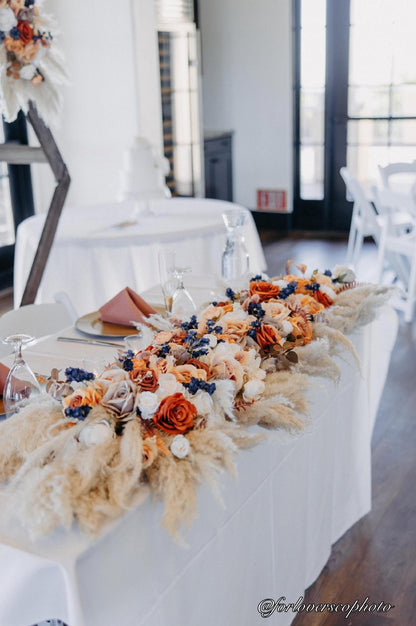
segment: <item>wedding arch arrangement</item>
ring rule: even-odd
[[[306,276],[304,266],[299,266],[303,275],[290,274],[270,279],[255,275],[245,290],[237,293],[228,288],[224,300],[211,303],[198,314],[185,321],[151,316],[152,337],[147,348],[136,353],[119,351],[118,359],[97,376],[79,368],[67,368],[63,377],[56,369],[47,383],[48,393],[0,425],[0,481],[8,481],[12,512],[34,537],[52,532],[58,526],[70,527],[75,520],[85,532],[95,535],[107,518],[116,517],[135,505],[145,488],[164,501],[163,524],[176,537],[182,525],[189,526],[197,515],[197,487],[207,481],[217,494],[219,475],[225,470],[235,474],[235,456],[238,451],[258,444],[266,435],[251,432],[250,427],[255,425],[268,429],[282,429],[296,435],[308,422],[307,391],[313,376],[339,377],[339,369],[333,357],[344,349],[354,350],[345,333],[370,322],[389,296],[389,288],[357,283],[351,270],[340,267]]]
[[[0,100],[0,111],[8,122],[13,121],[21,108],[26,114],[29,101],[35,101],[40,115],[45,121],[53,121],[60,111],[61,103],[58,86],[64,83],[66,79],[61,52],[57,46],[52,33],[54,26],[51,18],[42,12],[42,0],[0,0],[0,89],[2,96]]]

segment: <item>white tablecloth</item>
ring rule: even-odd
[[[34,544],[29,542],[18,528],[0,528],[0,626],[26,626],[50,617],[60,618],[71,626],[148,626],[185,625],[251,626],[265,622],[256,611],[261,599],[285,596],[288,602],[295,602],[318,576],[330,554],[332,544],[371,508],[371,434],[397,330],[397,317],[391,309],[385,308],[377,321],[354,334],[352,338],[361,358],[362,372],[349,359],[340,361],[342,376],[339,386],[318,378],[309,395],[312,403],[311,425],[307,433],[290,440],[275,434],[269,442],[241,454],[238,461],[238,481],[224,475],[223,488],[224,509],[215,501],[206,487],[201,488],[199,499],[199,517],[187,536],[188,548],[177,546],[160,526],[162,507],[148,498],[140,507],[113,524],[99,541],[93,542],[82,536],[75,527],[70,533],[60,531]],[[77,364],[79,348],[72,344],[59,344],[51,337],[26,352],[26,358],[36,370],[43,371],[56,360]],[[288,625],[295,615],[290,613],[272,615],[273,624]],[[96,354],[98,348],[82,347],[82,359]],[[101,354],[111,357],[111,349],[101,348]]]
[[[134,206],[130,203],[97,206],[84,209],[66,208],[61,217],[56,236],[39,290],[36,302],[52,302],[56,293],[64,291],[68,294],[78,314],[82,315],[96,310],[125,286],[129,286],[137,291],[144,291],[159,282],[158,269],[158,252],[164,249],[176,249],[178,265],[191,267],[193,274],[220,274],[222,252],[224,248],[226,230],[221,216],[223,211],[236,205],[224,202],[211,200],[177,198],[166,200],[154,200],[149,203],[155,215],[147,217],[139,217],[137,224],[125,227],[113,227],[124,221],[132,220]],[[20,225],[17,232],[14,275],[14,289],[15,307],[19,306],[46,216],[30,217]],[[246,243],[250,258],[250,270],[255,273],[266,270],[266,263],[257,231],[250,211],[246,211],[247,221],[245,228]]]

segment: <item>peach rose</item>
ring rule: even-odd
[[[188,363],[181,365],[176,366],[171,369],[171,373],[173,373],[178,381],[178,382],[183,383],[190,383],[191,378],[195,378],[206,381],[207,377],[207,372],[202,368],[198,368],[194,365]]]
[[[308,321],[301,315],[290,317],[290,322],[292,323],[293,329],[292,333],[296,340],[296,345],[302,345],[306,344],[311,343],[312,339],[312,324]]]
[[[269,282],[263,281],[252,281],[250,284],[250,295],[257,294],[260,298],[261,302],[270,300],[269,299],[278,297],[280,291],[280,287]]]
[[[158,333],[157,333],[154,338],[154,343],[155,343],[159,345],[163,344],[168,343],[172,340],[174,334],[170,331],[162,331]]]
[[[290,316],[290,311],[288,307],[282,302],[275,302],[271,301],[263,304],[262,308],[264,309],[266,316],[274,319],[283,320]]]
[[[201,361],[195,358],[192,358],[187,361],[188,366],[189,365],[194,365],[197,369],[201,369],[204,370],[209,376],[209,366]]]
[[[264,350],[268,349],[280,342],[281,338],[276,329],[272,326],[265,324],[263,324],[257,333],[256,340],[259,346]]]
[[[300,299],[300,307],[310,314],[313,315],[321,311],[325,308],[323,304],[320,303],[316,300],[310,296],[306,295],[302,295]]]
[[[246,336],[249,329],[249,324],[246,320],[242,319],[230,319],[223,322],[224,330],[224,334],[228,335],[229,338],[237,342],[244,338]]]
[[[161,403],[157,412],[153,417],[154,423],[162,430],[173,435],[186,433],[193,428],[195,418],[197,414],[197,410],[195,406],[184,397],[182,393],[176,393],[165,398]]]
[[[211,372],[211,379],[224,379],[233,380],[236,386],[236,390],[239,391],[244,383],[244,372],[240,363],[234,358],[229,358],[222,356],[216,363],[212,365]]]
[[[3,42],[4,46],[7,51],[12,52],[19,58],[22,54],[24,50],[24,46],[23,42],[19,39],[20,40],[15,40],[11,37],[6,37]]]
[[[78,407],[87,405],[91,406],[95,406],[101,401],[101,396],[94,387],[91,385],[85,389],[81,388],[78,389],[70,395],[65,397],[63,400],[63,404],[65,408],[69,408],[73,409]]]

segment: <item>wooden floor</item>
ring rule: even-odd
[[[337,625],[378,626],[409,626],[416,623],[416,324],[405,324],[401,313],[399,333],[377,419],[372,445],[373,496],[372,511],[361,520],[334,545],[330,559],[316,582],[306,592],[305,603],[352,603],[356,600],[363,602],[367,596],[370,603],[387,602],[396,606],[389,613],[368,613],[352,614],[347,620],[343,614],[299,614],[293,626],[333,626]],[[292,258],[299,262],[308,262],[309,267],[323,269],[345,261],[346,243],[341,241],[327,241],[285,239],[280,241],[264,243],[270,273],[281,273],[287,258]],[[374,244],[366,244],[362,261],[358,269],[359,278],[369,281],[374,276],[375,248]],[[285,594],[283,590],[276,590],[277,598]],[[268,620],[273,624],[273,616]]]

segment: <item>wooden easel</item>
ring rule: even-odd
[[[0,144],[0,161],[17,165],[37,163],[49,163],[57,183],[47,215],[44,226],[22,298],[21,306],[34,303],[50,252],[69,187],[70,183],[70,176],[61,154],[50,130],[39,116],[35,104],[30,101],[27,117],[40,143],[40,147],[34,147],[9,143]]]

